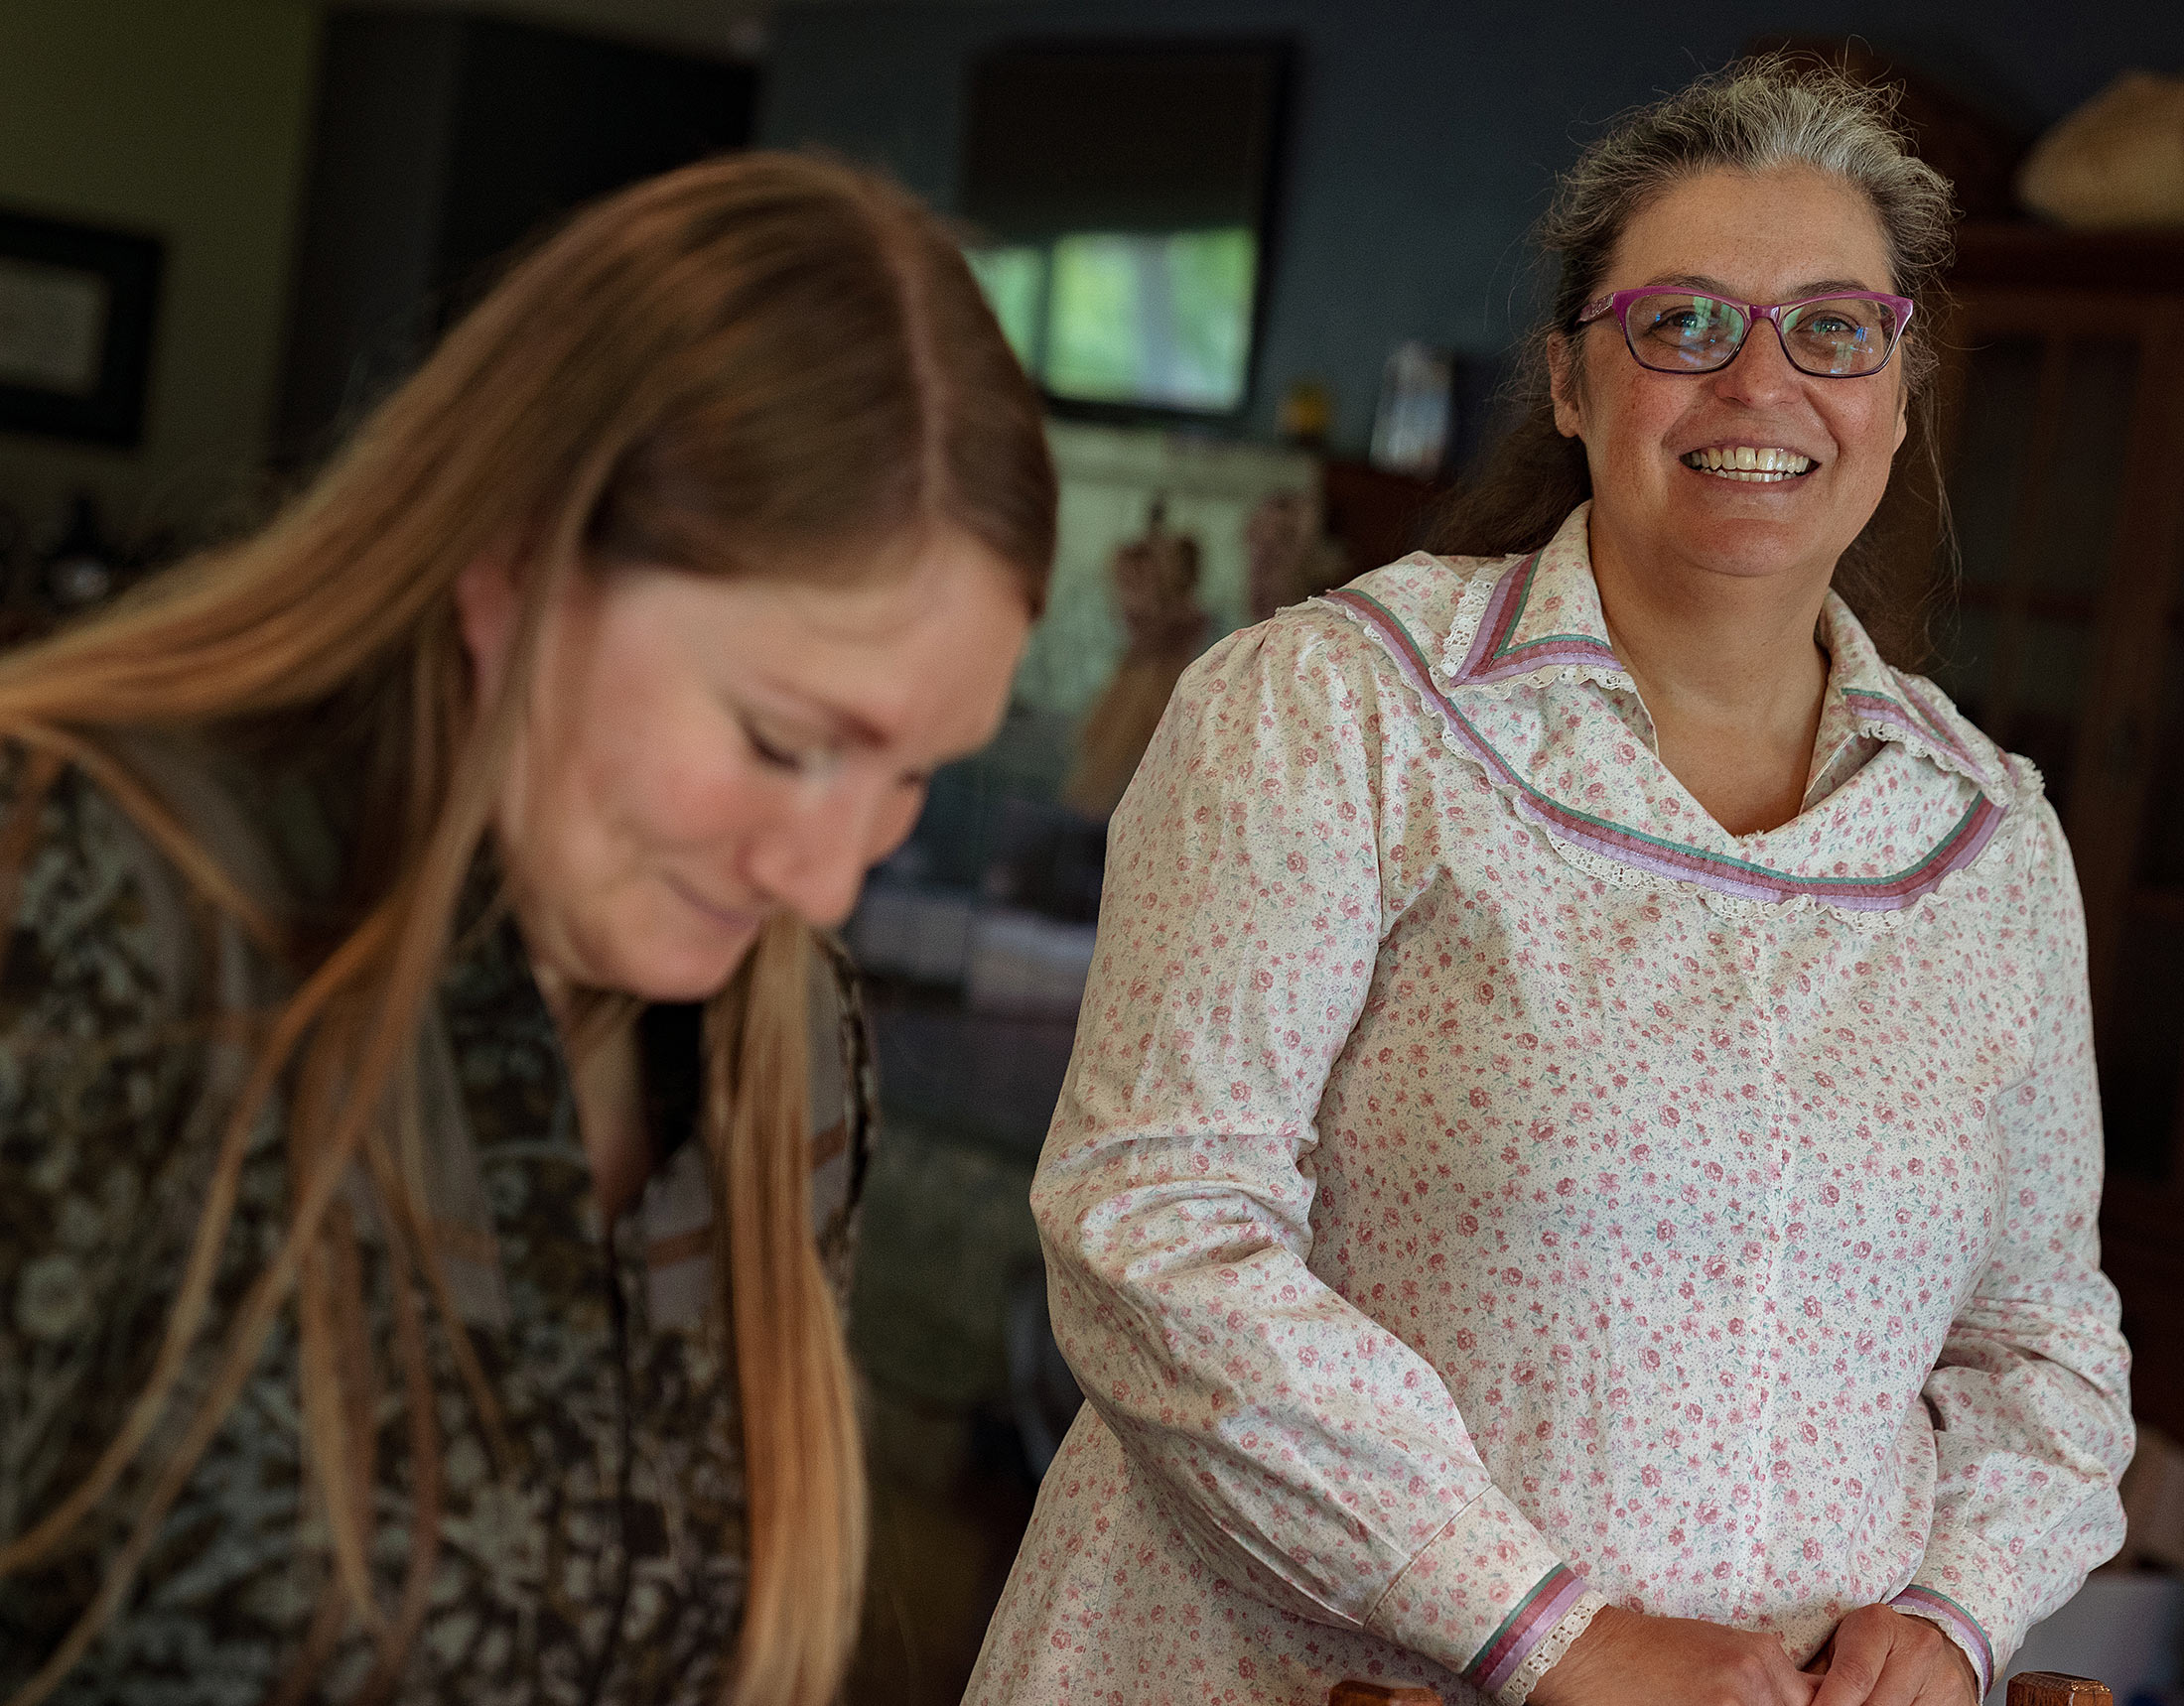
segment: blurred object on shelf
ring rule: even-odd
[[[2130,70],[2038,138],[2015,180],[2025,206],[2067,226],[2090,229],[2184,226],[2184,78]]]
[[[1453,403],[1454,361],[1450,353],[1414,340],[1398,345],[1387,360],[1371,441],[1369,459],[1378,470],[1431,478],[1440,473],[1450,441]]]
[[[1081,1003],[1096,941],[1096,924],[1072,923],[1013,909],[993,909],[976,914],[971,924],[965,975],[965,1003],[971,1012],[1026,1017],[1074,1018]]]
[[[0,501],[0,648],[41,638],[62,624],[108,601],[149,573],[183,555],[183,541],[175,530],[139,531],[121,538],[109,533],[101,519],[101,504],[92,491],[78,490],[69,502],[67,521],[51,544],[40,550],[33,545],[34,526],[15,505]]]
[[[1305,378],[1293,381],[1286,389],[1279,408],[1279,429],[1286,442],[1300,448],[1316,451],[1323,446],[1332,423],[1334,397],[1329,387],[1320,380]]]
[[[1114,811],[1144,755],[1179,676],[1209,641],[1208,618],[1197,598],[1201,547],[1194,537],[1167,530],[1162,499],[1155,498],[1145,535],[1118,548],[1109,565],[1115,607],[1126,636],[1126,650],[1106,688],[1087,713],[1079,730],[1076,760],[1061,792],[1064,803],[1088,817],[1104,821]]]
[[[1434,516],[1447,497],[1450,487],[1433,480],[1381,470],[1363,462],[1328,461],[1322,471],[1326,528],[1345,550],[1351,577],[1386,565],[1425,545]]]
[[[1271,493],[1254,508],[1246,522],[1247,562],[1246,580],[1247,619],[1256,624],[1280,609],[1302,601],[1349,580],[1354,573],[1344,543],[1325,534],[1323,500],[1303,491]]]
[[[1317,489],[1320,458],[1293,446],[1140,427],[1126,428],[1056,420],[1048,423],[1060,495],[1055,565],[1045,613],[1034,627],[1017,678],[1015,695],[1026,712],[1059,716],[1067,725],[1049,780],[1028,790],[1055,799],[1073,760],[1074,731],[1107,685],[1128,642],[1116,608],[1110,574],[1116,549],[1143,535],[1152,503],[1162,502],[1166,530],[1195,539],[1200,549],[1196,601],[1209,617],[1207,642],[1247,623],[1247,519],[1253,507],[1272,491]]]
[[[69,523],[60,540],[45,554],[38,579],[37,593],[56,615],[65,618],[103,600],[119,589],[121,553],[105,535],[100,524],[98,500],[90,492],[79,492],[71,502]]]
[[[2009,217],[2016,212],[2014,182],[2016,170],[2026,151],[2026,139],[2014,126],[1974,104],[1924,71],[1878,52],[1861,39],[1767,35],[1747,42],[1747,53],[1780,52],[1825,63],[1860,84],[1892,87],[1896,92],[1895,113],[1919,157],[1951,181],[1961,212],[1968,218]]]

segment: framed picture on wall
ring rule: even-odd
[[[127,448],[140,442],[163,260],[163,244],[156,238],[9,211],[0,211],[0,429]]]

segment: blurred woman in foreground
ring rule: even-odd
[[[7,802],[0,853],[13,932],[0,1012],[0,1699],[45,1700],[763,1701],[813,1706],[832,1697],[857,1627],[864,1546],[863,1475],[837,1297],[871,1116],[853,992],[819,935],[848,913],[864,870],[907,834],[933,766],[978,747],[994,727],[1051,558],[1053,486],[1036,404],[947,233],[902,194],[846,168],[753,154],[673,173],[597,205],[511,272],[306,494],[257,537],[177,570],[101,618],[0,664]]]

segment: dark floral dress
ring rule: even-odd
[[[374,1680],[402,1702],[713,1702],[742,1618],[745,1545],[739,1395],[711,1322],[711,1197],[702,1147],[688,1138],[696,1080],[696,1009],[653,1007],[639,1022],[660,1160],[637,1205],[610,1229],[600,1225],[561,1049],[511,925],[476,930],[444,980],[424,1045],[427,1194],[456,1304],[500,1405],[512,1460],[496,1466],[438,1318],[426,1315],[445,1482],[425,1618],[399,1677],[374,1677],[375,1640],[351,1626],[308,1696],[339,1700]],[[0,975],[0,1541],[21,1534],[76,1485],[121,1424],[149,1370],[197,1222],[226,1107],[245,1061],[220,1022],[279,1000],[278,983],[233,930],[214,924],[107,796],[69,772],[45,797]],[[54,1696],[65,1703],[254,1706],[279,1688],[303,1646],[326,1582],[324,1518],[302,1494],[295,1328],[284,1317],[162,1530],[126,1607]],[[220,1334],[201,1334],[180,1388],[138,1464],[56,1555],[0,1585],[0,1699],[36,1672],[94,1594],[146,1488],[209,1379]],[[846,1283],[857,1199],[873,1130],[869,1049],[847,966],[831,958],[813,981],[814,1232],[838,1287]],[[369,1560],[383,1606],[395,1604],[412,1550],[412,1441],[370,1194],[359,1174],[341,1206],[358,1224],[375,1372],[369,1402],[378,1488]],[[281,1238],[290,1187],[278,1111],[255,1133],[221,1258],[214,1320],[224,1321]],[[162,791],[217,850],[268,846],[200,770],[168,764]]]

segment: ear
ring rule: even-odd
[[[459,574],[454,589],[459,627],[472,667],[476,706],[493,705],[505,682],[520,611],[520,597],[512,565],[502,553],[483,553]]]
[[[1582,438],[1581,382],[1576,367],[1579,356],[1567,335],[1558,331],[1550,334],[1547,345],[1547,355],[1555,424],[1565,438]]]
[[[1895,431],[1892,447],[1892,453],[1901,447],[1907,435],[1908,427],[1908,382],[1899,380],[1898,389],[1898,406]]]

